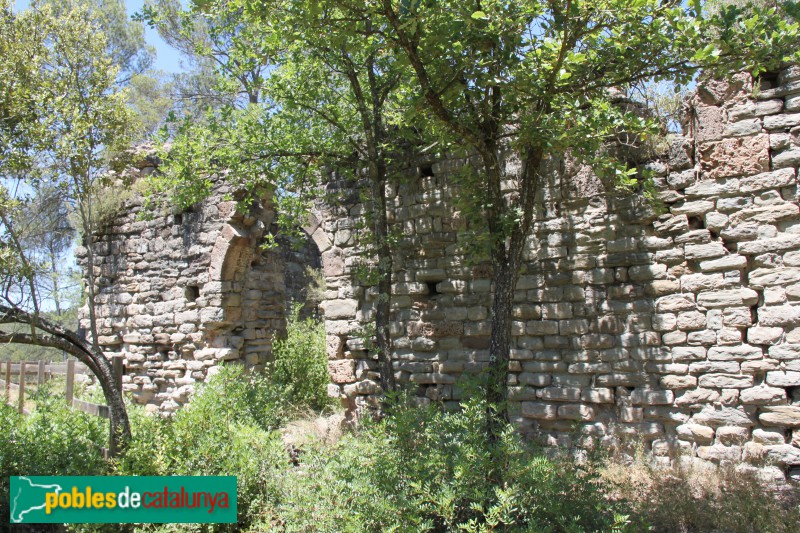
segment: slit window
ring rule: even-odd
[[[440,294],[439,290],[437,288],[438,281],[428,281],[426,283],[428,291],[428,295],[429,297],[433,297]]]
[[[200,295],[200,290],[198,286],[194,285],[185,287],[184,295],[186,300],[190,302],[195,302]]]

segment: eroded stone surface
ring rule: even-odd
[[[739,457],[790,464],[800,446],[800,211],[797,204],[797,118],[795,78],[751,100],[745,76],[734,83],[708,84],[694,104],[699,110],[694,136],[677,139],[665,161],[655,163],[657,193],[666,209],[657,215],[632,199],[611,198],[584,167],[574,172],[587,183],[561,188],[553,167],[537,204],[537,216],[524,252],[525,262],[514,294],[509,397],[522,431],[557,441],[566,439],[576,426],[588,434],[604,436],[617,431],[652,441],[691,443],[687,450],[716,463]],[[227,206],[207,205],[199,218],[187,213],[180,225],[165,217],[152,226],[128,220],[114,228],[125,238],[108,236],[109,251],[100,267],[110,281],[101,335],[107,351],[126,356],[139,402],[176,406],[191,394],[178,380],[200,381],[222,360],[235,358],[259,366],[270,351],[272,333],[281,327],[284,294],[278,264],[254,250],[253,230]],[[450,159],[410,173],[389,189],[391,226],[400,237],[394,261],[391,331],[394,343],[393,364],[396,380],[416,393],[420,402],[439,401],[453,407],[466,394],[459,382],[485,370],[489,363],[492,272],[489,263],[471,254],[465,216],[452,206],[459,191],[452,178],[468,161]],[[380,390],[378,364],[363,337],[380,295],[354,275],[363,261],[357,234],[364,207],[352,182],[330,183],[329,188],[344,200],[322,210],[312,231],[327,282],[324,310],[332,382],[328,392],[356,411],[374,407]],[[130,265],[152,273],[147,280],[130,276]],[[184,289],[195,284],[200,291],[190,303]]]

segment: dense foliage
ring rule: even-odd
[[[330,405],[331,400],[327,395],[326,387],[330,380],[327,363],[325,330],[323,322],[310,318],[300,319],[302,305],[295,303],[292,308],[288,323],[286,338],[275,338],[273,345],[274,361],[272,365],[272,380],[283,387],[288,403],[307,407],[319,411]]]
[[[565,451],[545,449],[523,442],[511,426],[504,427],[500,443],[489,442],[481,427],[484,407],[479,401],[466,402],[459,411],[447,412],[438,406],[416,407],[401,397],[394,400],[390,417],[366,423],[332,443],[311,437],[294,462],[274,425],[287,406],[267,381],[251,380],[238,369],[228,368],[216,376],[195,395],[194,402],[170,419],[152,415],[139,408],[132,409],[133,441],[125,457],[112,463],[102,462],[97,443],[108,437],[102,420],[67,410],[60,400],[44,395],[34,416],[22,418],[8,407],[0,406],[0,506],[0,512],[8,513],[8,475],[236,475],[238,479],[239,523],[235,525],[69,526],[74,531],[203,531],[350,531],[536,531],[569,532],[598,531],[711,531],[723,524],[723,531],[796,531],[800,523],[797,501],[779,499],[740,470],[707,468],[697,472],[659,467],[641,455],[632,462],[611,460],[599,455],[577,460]],[[501,446],[508,460],[501,480],[491,477],[492,446]]]
[[[61,395],[52,394],[46,387],[32,396],[38,406],[31,416],[21,416],[15,408],[0,402],[0,514],[5,520],[9,515],[9,476],[24,475],[102,475],[108,471],[100,449],[108,442],[108,428],[106,420],[69,409]]]

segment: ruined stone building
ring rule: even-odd
[[[796,174],[800,161],[800,69],[794,67],[762,79],[758,88],[747,75],[704,85],[693,98],[690,128],[672,147],[668,159],[652,162],[661,209],[633,197],[610,194],[591,179],[570,179],[586,169],[554,168],[547,176],[523,271],[516,288],[511,363],[511,404],[521,431],[562,443],[578,435],[602,441],[624,433],[644,438],[657,456],[684,451],[712,461],[743,458],[773,461],[775,477],[800,463],[800,212]],[[379,391],[377,364],[363,339],[377,294],[357,279],[360,206],[357,194],[320,212],[308,228],[309,240],[302,257],[285,250],[263,251],[258,247],[273,218],[268,201],[259,201],[250,214],[240,214],[218,189],[210,200],[192,210],[139,221],[140,202],[133,198],[122,216],[104,232],[94,266],[100,277],[101,343],[108,354],[126,359],[125,387],[137,401],[169,412],[187,400],[195,383],[204,380],[221,361],[238,361],[257,369],[270,358],[272,334],[284,328],[285,302],[299,287],[284,280],[302,271],[302,264],[321,260],[327,285],[323,311],[328,338],[330,392],[352,410],[373,404]],[[396,252],[392,306],[393,364],[398,379],[426,401],[457,402],[464,396],[459,378],[478,373],[487,365],[491,282],[487,264],[470,255],[463,234],[467,224],[453,203],[457,193],[448,177],[467,161],[449,160],[421,166],[390,191],[390,222],[403,236]],[[352,183],[331,183],[331,188],[346,192]]]

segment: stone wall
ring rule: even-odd
[[[702,85],[692,100],[687,135],[675,141],[666,160],[647,165],[654,174],[660,208],[633,196],[610,194],[588,169],[557,161],[548,161],[537,214],[515,296],[510,390],[515,422],[524,433],[542,436],[555,444],[587,439],[608,443],[623,435],[644,439],[658,457],[684,451],[706,460],[771,460],[775,477],[800,464],[800,216],[796,173],[800,162],[800,69],[792,68],[764,78],[756,89],[745,75]],[[271,337],[283,329],[286,301],[302,290],[304,263],[316,264],[320,252],[327,285],[324,303],[332,394],[354,412],[376,404],[379,390],[376,359],[367,339],[378,293],[355,275],[366,259],[360,244],[365,208],[353,183],[331,180],[328,191],[336,198],[306,228],[310,238],[303,251],[278,250],[262,253],[258,246],[273,217],[268,204],[260,200],[248,214],[238,213],[220,185],[211,199],[194,210],[140,221],[141,199],[130,199],[121,217],[102,233],[93,267],[99,276],[100,341],[108,354],[126,359],[125,389],[138,401],[170,412],[189,399],[194,383],[205,379],[221,361],[239,361],[258,370],[271,356]],[[471,250],[466,219],[458,208],[459,189],[451,177],[470,161],[442,160],[416,168],[388,190],[391,226],[401,237],[395,256],[392,306],[393,364],[398,381],[413,389],[421,400],[454,405],[465,396],[463,381],[487,367],[491,268]],[[152,172],[153,165],[144,161],[133,174]],[[518,165],[509,157],[506,170],[512,175]]]
[[[94,267],[97,283],[98,340],[107,356],[123,358],[126,369],[122,387],[139,403],[146,404],[153,410],[172,411],[189,400],[196,382],[203,381],[221,362],[240,362],[257,371],[270,359],[273,335],[284,331],[287,300],[299,297],[297,283],[285,281],[286,272],[303,271],[295,262],[314,260],[314,244],[303,247],[303,255],[284,247],[265,252],[258,248],[273,216],[269,203],[256,200],[246,214],[239,212],[226,187],[218,184],[209,199],[193,209],[168,213],[144,209],[142,197],[134,193],[124,204],[119,216],[96,237]],[[125,176],[129,188],[140,176],[151,173],[156,165],[145,156],[139,156],[139,162]],[[85,270],[87,262],[86,249],[80,248],[77,253]],[[83,311],[82,328],[88,330],[88,320]]]
[[[692,100],[688,135],[674,142],[668,160],[647,165],[655,172],[661,211],[634,197],[608,195],[587,169],[551,162],[515,298],[510,386],[515,420],[523,432],[566,444],[576,435],[608,443],[622,434],[644,439],[658,456],[685,451],[708,460],[739,459],[771,461],[775,477],[800,461],[800,216],[798,207],[797,168],[800,163],[800,69],[792,68],[764,78],[754,91],[750,77],[738,74],[728,82],[708,82]],[[465,219],[454,206],[461,191],[447,178],[469,161],[441,161],[413,171],[401,185],[389,189],[392,226],[403,235],[395,259],[392,333],[394,337],[393,365],[398,381],[413,388],[423,401],[458,402],[464,394],[460,379],[479,373],[487,365],[491,282],[489,265],[469,253]],[[332,382],[329,391],[355,410],[374,405],[379,388],[376,359],[362,340],[377,294],[357,281],[359,219],[365,206],[353,203],[331,209],[320,226],[319,243],[328,285],[325,313]],[[353,185],[339,182],[330,187],[347,190]]]

